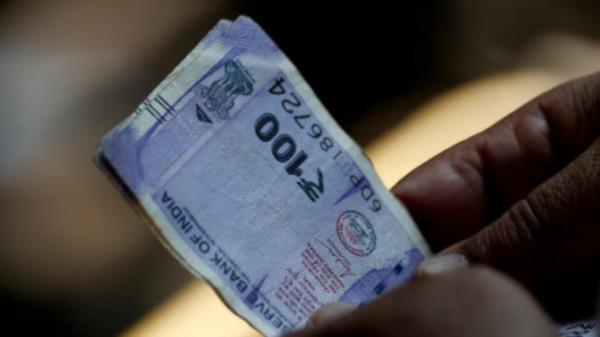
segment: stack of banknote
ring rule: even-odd
[[[369,301],[390,288],[408,281],[418,265],[429,253],[427,245],[403,205],[386,190],[361,150],[338,126],[291,62],[257,24],[242,15],[233,22],[222,20],[208,34],[134,112],[101,140],[95,159],[99,166],[115,184],[176,258],[195,275],[208,281],[235,312],[267,336],[275,336],[302,327],[310,315],[324,303],[340,301],[356,305]]]

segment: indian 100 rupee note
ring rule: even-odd
[[[358,304],[371,300],[391,287],[409,281],[418,263],[430,254],[427,245],[404,207],[381,183],[363,152],[338,126],[291,62],[255,22],[243,16],[232,22],[221,20],[135,111],[101,140],[94,160],[116,185],[174,256],[195,275],[209,282],[230,308],[267,336],[275,336],[303,326],[310,314],[324,303],[336,301]]]

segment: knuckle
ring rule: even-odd
[[[501,218],[497,227],[498,237],[504,245],[511,246],[526,247],[535,248],[536,242],[543,225],[542,215],[543,213],[543,203],[534,197],[529,197],[521,200],[508,209],[508,210]]]
[[[594,190],[595,193],[600,192],[600,175],[600,158],[600,134],[592,144],[588,150],[589,154],[588,164],[585,167],[584,171],[587,179],[592,182],[591,186]]]
[[[556,153],[561,156],[563,160],[570,160],[591,143],[600,133],[600,72],[568,82],[549,91],[536,100],[537,109],[541,115],[548,123],[554,147],[561,151]]]
[[[570,179],[564,183],[570,192],[562,202],[568,206],[572,213],[577,210],[584,213],[587,209],[592,209],[592,215],[597,208],[600,197],[600,137],[597,137],[590,147],[577,159],[577,165],[573,165],[572,172],[565,180]],[[598,212],[594,213],[598,216]]]

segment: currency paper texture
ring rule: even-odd
[[[96,162],[147,221],[165,246],[194,274],[208,281],[234,311],[267,336],[275,336],[302,327],[311,313],[324,303],[336,301],[358,304],[369,301],[389,288],[407,281],[420,261],[429,255],[428,247],[404,207],[382,185],[362,151],[337,125],[293,65],[256,23],[243,15],[233,22],[222,20],[210,32],[129,117],[106,135],[99,144]]]

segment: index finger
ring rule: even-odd
[[[408,208],[434,250],[438,250],[473,234],[499,216],[512,204],[523,197],[532,189],[561,169],[588,146],[597,137],[600,126],[600,72],[564,84],[537,97],[486,130],[454,146],[428,161],[396,184],[392,191]]]

